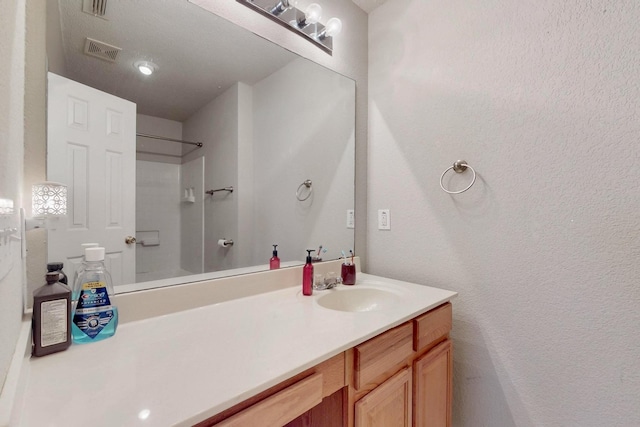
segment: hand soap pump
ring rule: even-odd
[[[270,269],[272,270],[281,268],[280,267],[280,260],[278,257],[277,248],[278,244],[274,244],[273,247],[274,247],[272,255],[273,255],[271,259],[270,260]]]
[[[311,253],[314,250],[307,250],[308,254],[306,259],[306,263],[303,268],[303,283],[302,285],[303,289],[302,293],[307,296],[312,295],[313,287],[312,288],[313,282],[313,276],[314,268],[312,264],[312,260]]]

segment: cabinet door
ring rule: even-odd
[[[412,377],[411,368],[406,368],[385,382],[369,393],[355,404],[355,427],[410,427],[412,414]]]
[[[449,427],[451,422],[452,378],[452,347],[451,340],[447,340],[437,346],[414,363],[414,380],[415,392],[413,406],[415,420],[414,427]]]

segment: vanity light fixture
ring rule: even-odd
[[[342,29],[342,23],[340,19],[334,17],[329,20],[326,25],[323,31],[317,34],[317,39],[322,40],[328,37],[332,37],[340,33]]]
[[[322,7],[316,3],[309,4],[304,11],[296,8],[297,0],[236,0],[239,2],[257,11],[302,36],[330,54],[332,54],[333,48],[333,39],[342,29],[342,22],[337,18],[330,18],[326,25],[319,23],[322,16]]]
[[[322,9],[320,5],[316,3],[312,3],[305,9],[303,17],[297,21],[296,25],[300,30],[308,26],[308,25],[317,24],[321,18],[322,13]]]
[[[271,15],[278,16],[284,12],[292,7],[289,0],[280,0],[270,11]]]
[[[152,75],[158,68],[158,66],[152,62],[148,61],[139,61],[134,64],[134,67],[139,70],[138,71],[146,76]]]

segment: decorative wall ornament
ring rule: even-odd
[[[67,215],[67,189],[66,185],[55,182],[44,182],[32,185],[32,214],[34,218],[57,217]]]

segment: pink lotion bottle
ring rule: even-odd
[[[312,260],[311,253],[314,250],[307,250],[308,254],[306,259],[306,263],[303,268],[303,282],[302,286],[303,290],[302,291],[303,295],[308,296],[312,295],[313,289],[313,282],[314,268],[312,264]]]
[[[279,269],[280,267],[280,260],[278,256],[277,249],[277,245],[275,244],[273,245],[274,249],[272,255],[273,255],[271,259],[270,260],[270,270]]]

